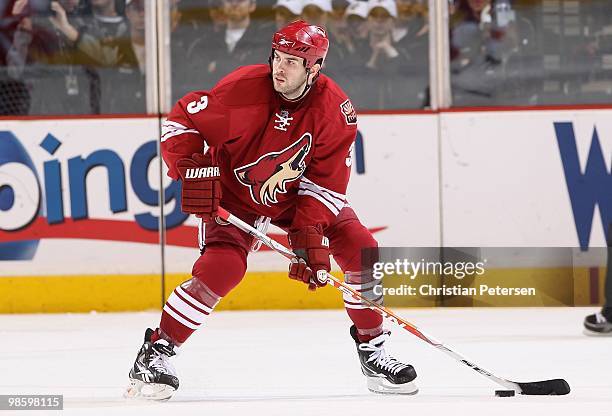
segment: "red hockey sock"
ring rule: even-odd
[[[367,228],[361,224],[353,210],[345,207],[340,213],[334,223],[324,232],[330,241],[330,248],[335,259],[345,273],[345,281],[354,289],[358,291],[366,298],[377,302],[382,302],[382,296],[377,296],[373,289],[379,282],[372,277],[371,266],[377,259],[377,243]],[[344,303],[348,314],[357,329],[359,341],[366,342],[376,337],[382,333],[382,317],[377,313],[367,307],[365,303],[354,300],[352,296],[344,295]],[[365,253],[372,257],[368,260],[361,257]],[[363,249],[371,249],[364,253]]]
[[[383,323],[382,316],[370,309],[357,310],[346,308],[347,312],[357,329],[357,336],[360,342],[367,342],[375,338],[381,334],[383,330]]]
[[[166,302],[162,312],[159,328],[152,336],[157,339],[163,338],[179,346],[186,341],[191,334],[202,325],[223,296],[227,295],[241,280],[246,270],[246,253],[242,248],[229,244],[216,243],[207,245],[206,250],[193,265],[193,278],[177,286]]]

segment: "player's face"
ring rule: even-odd
[[[304,63],[304,59],[296,56],[279,51],[274,51],[272,62],[273,85],[275,90],[290,99],[299,97],[304,90],[308,75]]]

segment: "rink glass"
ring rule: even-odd
[[[396,9],[375,8],[369,17],[346,12],[348,1],[333,0],[331,13],[317,15],[318,23],[327,27],[332,42],[323,73],[332,77],[345,90],[359,110],[417,110],[431,107],[430,87],[450,75],[450,84],[433,107],[528,106],[587,104],[609,104],[612,98],[612,4],[605,0],[396,0]],[[68,24],[82,36],[75,45],[51,20],[56,17],[40,11],[16,13],[6,8],[0,33],[0,115],[141,114],[165,114],[174,102],[188,91],[209,89],[223,76],[240,65],[268,62],[271,35],[289,14],[284,9],[274,9],[275,1],[185,0],[131,1],[127,7],[124,0],[115,0],[116,22],[109,24],[96,23],[88,3],[82,0],[68,15]],[[225,28],[227,16],[239,17],[241,13],[251,16],[247,31],[233,49],[227,46]],[[434,43],[432,34],[437,27],[449,35],[449,42]],[[449,18],[434,18],[430,12],[431,5],[447,10]],[[450,61],[432,59],[434,47],[443,48]],[[136,39],[144,33],[145,45]],[[62,0],[66,7],[73,2]]]
[[[127,7],[124,1],[110,2],[105,19],[98,19],[91,5],[85,0],[59,0],[60,13],[38,7],[14,9],[11,1],[3,11],[0,33],[0,115],[68,115],[91,114],[141,114],[146,112],[146,93],[145,60],[156,58],[145,53],[145,26],[150,23],[145,18],[145,1],[133,0]],[[34,3],[42,5],[45,1]]]
[[[330,47],[322,73],[334,79],[347,94],[358,109],[384,110],[389,109],[421,109],[429,106],[429,58],[428,11],[427,2],[423,0],[398,0],[397,18],[380,8],[375,10],[371,19],[353,15],[345,17],[348,1],[334,0],[332,4],[333,11],[329,13],[318,13],[316,21],[309,22],[325,26],[330,40]],[[219,0],[199,1],[183,0],[171,3],[170,13],[171,27],[170,40],[172,103],[191,90],[210,89],[227,73],[242,65],[267,63],[271,50],[271,39],[279,24],[285,24],[282,18],[286,13],[285,9],[274,9],[274,0],[260,0],[251,3],[247,2]],[[233,48],[226,41],[225,23],[226,15],[250,15],[250,22],[243,36]],[[371,47],[371,43],[381,44],[376,48]]]
[[[486,0],[491,4],[481,11],[475,10],[475,0],[456,0],[454,10],[450,18],[451,45],[450,49],[452,98],[454,106],[547,105],[611,103],[612,98],[612,3],[605,0],[514,0]]]

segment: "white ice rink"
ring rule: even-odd
[[[162,404],[122,399],[128,371],[140,346],[145,327],[158,324],[159,313],[28,315],[0,315],[0,394],[64,394],[65,411],[48,413],[72,415],[145,415],[149,416],[272,415],[414,416],[437,415],[579,416],[612,415],[612,338],[593,338],[582,335],[582,319],[595,308],[463,309],[412,309],[398,310],[399,314],[496,374],[515,381],[531,381],[553,378],[565,378],[573,389],[569,396],[495,398],[494,391],[498,386],[399,328],[387,325],[394,332],[387,347],[396,357],[413,364],[418,372],[419,395],[401,397],[376,395],[368,392],[359,368],[354,345],[348,333],[349,321],[344,311],[246,312],[219,312],[211,315],[207,327],[194,334],[174,360],[182,386],[171,401]],[[43,415],[43,411],[19,411],[18,415]],[[10,411],[0,411],[0,416],[9,415]]]

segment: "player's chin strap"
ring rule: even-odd
[[[281,93],[279,93],[286,101],[295,102],[296,102],[302,99],[307,93],[318,78],[319,76],[320,71],[317,73],[310,84],[308,82],[308,78],[310,77],[311,73],[311,68],[306,68],[307,74],[307,79],[306,84],[302,93],[297,98],[291,99],[288,98]]]

